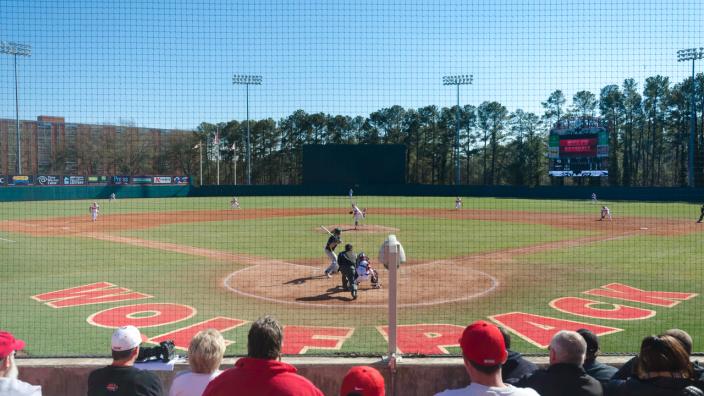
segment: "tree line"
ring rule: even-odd
[[[673,84],[668,77],[660,75],[649,77],[641,84],[629,77],[620,84],[605,85],[598,93],[583,91],[576,92],[569,102],[561,90],[555,90],[542,103],[542,115],[518,109],[511,111],[495,100],[459,106],[461,184],[535,186],[564,181],[549,179],[546,154],[548,130],[561,118],[571,116],[598,116],[607,121],[609,128],[609,180],[576,178],[566,183],[602,183],[617,186],[683,186],[687,184],[688,148],[690,130],[691,94],[694,83],[696,116],[695,155],[696,185],[704,186],[704,121],[704,74],[698,74],[693,81],[691,77]],[[457,108],[431,105],[419,108],[407,108],[396,105],[372,112],[368,117],[306,112],[300,109],[277,121],[271,118],[250,120],[252,184],[297,184],[302,182],[302,146],[308,144],[402,144],[406,145],[407,183],[450,184],[454,182],[454,149]],[[106,172],[137,174],[180,173],[190,174],[198,182],[201,149],[204,184],[216,184],[219,161],[221,184],[244,183],[246,179],[246,145],[247,125],[245,121],[234,120],[224,123],[201,123],[193,133],[161,134],[159,145],[141,135],[121,139],[124,151],[131,153]],[[92,150],[83,150],[93,157],[82,160],[86,164],[105,161],[111,154],[101,154],[102,144]],[[103,136],[106,145],[114,136]]]

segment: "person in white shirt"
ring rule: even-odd
[[[199,332],[193,338],[190,343],[188,351],[188,362],[191,370],[182,372],[175,377],[169,392],[169,396],[201,396],[210,381],[216,377],[222,372],[219,368],[224,356],[226,345],[223,337],[216,329],[208,329]]]
[[[504,338],[497,326],[480,320],[466,327],[459,341],[463,355],[465,367],[472,383],[465,388],[449,390],[435,394],[438,396],[538,396],[537,392],[529,388],[517,388],[502,382],[501,366],[506,360],[508,354],[504,342]]]
[[[29,384],[18,379],[18,369],[15,360],[15,352],[24,348],[26,342],[15,338],[10,332],[0,331],[0,395],[25,396],[42,396],[41,387]]]

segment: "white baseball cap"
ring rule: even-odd
[[[136,327],[129,325],[117,328],[114,332],[112,336],[111,345],[113,351],[124,351],[133,349],[141,344],[142,341],[140,332]]]

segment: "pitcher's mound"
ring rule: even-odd
[[[353,225],[345,224],[338,224],[334,225],[326,225],[325,227],[332,232],[333,228],[340,228],[344,232],[367,233],[390,233],[397,232],[400,230],[398,228],[380,225],[368,224],[359,225],[356,230]],[[327,234],[327,232],[318,226],[315,231],[320,233]]]

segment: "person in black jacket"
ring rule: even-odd
[[[596,379],[603,384],[609,381],[617,371],[615,367],[596,361],[599,350],[599,345],[597,336],[594,333],[587,329],[580,329],[576,332],[583,337],[587,346],[586,355],[583,367],[586,373]]]
[[[698,395],[697,391],[704,391],[704,383],[694,378],[695,374],[687,352],[680,341],[670,335],[661,335],[659,336],[648,336],[643,339],[640,352],[634,366],[634,376],[625,381],[620,381],[615,387],[613,381],[610,385],[606,395],[619,396],[669,396]]]
[[[498,327],[503,337],[506,348],[508,354],[506,362],[502,366],[502,378],[505,383],[515,384],[517,382],[523,377],[527,376],[538,370],[538,366],[524,358],[520,353],[511,350],[511,339],[510,335],[506,329],[500,326]]]
[[[353,251],[353,247],[350,243],[345,245],[345,250],[338,255],[337,261],[339,266],[339,270],[342,276],[342,286],[345,291],[350,291],[353,299],[357,298],[356,270],[356,256]]]
[[[587,374],[582,367],[585,358],[586,348],[586,341],[576,332],[563,330],[555,334],[552,339],[549,348],[550,366],[546,369],[542,369],[535,372],[530,377],[525,377],[518,382],[518,386],[534,388],[541,396],[603,396],[603,389],[601,383]]]

